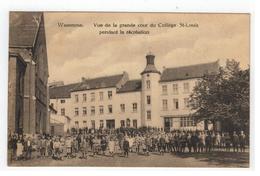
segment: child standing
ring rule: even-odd
[[[110,156],[114,157],[115,147],[115,139],[114,141],[112,137],[110,137],[110,139],[108,143],[109,152]]]
[[[123,143],[124,157],[128,157],[129,149],[129,141],[125,138],[123,142]]]

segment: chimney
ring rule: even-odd
[[[165,65],[164,67],[163,65],[163,72],[166,68]]]
[[[81,78],[81,82],[83,82],[87,80],[85,79],[87,78],[83,77]]]

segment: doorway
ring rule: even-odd
[[[106,128],[109,129],[114,129],[115,127],[115,120],[106,120]]]
[[[164,120],[164,127],[165,131],[169,132],[173,124],[173,118],[171,117],[165,117]]]

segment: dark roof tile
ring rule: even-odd
[[[81,83],[73,83],[75,84],[62,85],[64,86],[50,87],[49,90],[49,95],[50,99],[63,98],[70,98],[70,91],[78,85]]]
[[[142,84],[141,80],[130,80],[126,82],[122,87],[123,88],[121,88],[116,92],[119,93],[123,93],[130,92],[141,91]]]
[[[74,88],[72,91],[80,91],[92,89],[107,88],[112,87],[116,87],[117,83],[121,80],[124,75],[123,74],[119,74],[117,75],[101,77],[90,79],[86,79]]]
[[[200,64],[187,66],[172,68],[166,68],[162,73],[160,82],[166,82],[171,81],[189,79],[194,78],[198,78],[208,73],[215,73],[218,71],[219,67],[218,61],[215,62],[202,64]]]

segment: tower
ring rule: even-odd
[[[154,63],[155,55],[154,55],[150,53],[146,55],[146,61],[147,63],[145,68],[143,72],[141,72],[142,81],[141,102],[141,126],[160,127],[161,127],[162,121],[161,123],[159,104],[159,94],[160,96],[159,82],[161,73],[157,70]]]

